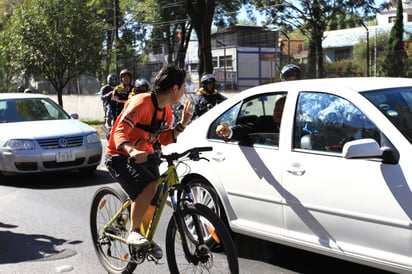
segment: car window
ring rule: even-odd
[[[294,125],[294,148],[341,153],[344,144],[349,141],[364,138],[373,138],[380,144],[380,132],[374,124],[354,105],[345,99],[331,94],[311,92],[303,92],[299,95]]]
[[[41,103],[47,111],[51,119],[71,119],[69,115],[59,106],[61,105],[56,104],[53,100],[49,99],[43,99],[42,98]]]
[[[223,140],[223,138],[218,136],[216,133],[216,129],[218,125],[223,123],[229,125],[227,126],[231,126],[235,124],[236,120],[236,118],[238,115],[241,104],[241,102],[232,107],[216,119],[211,125],[208,131],[208,134],[207,138],[210,139],[214,139]]]
[[[12,99],[4,100],[0,101],[0,122],[6,123],[9,122],[38,121],[43,120],[70,119],[70,116],[55,103],[51,99],[45,98],[27,98],[23,99]]]
[[[287,94],[283,92],[281,93],[270,93],[249,97],[231,108],[214,121],[209,130],[208,138],[213,139],[224,139],[216,135],[215,130],[220,123],[225,123],[230,126],[237,127],[242,127],[241,134],[236,135],[236,138],[230,141],[238,142],[242,145],[246,145],[251,146],[255,145],[278,146],[279,140],[279,134],[278,129],[274,125],[273,119],[275,104],[279,98],[283,97]]]
[[[412,88],[396,88],[394,89],[385,89],[366,92],[362,94],[377,107],[397,128],[412,144]]]

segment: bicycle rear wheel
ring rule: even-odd
[[[166,235],[166,250],[169,269],[171,273],[230,273],[235,274],[239,273],[238,261],[235,247],[229,232],[221,220],[208,208],[201,204],[195,204],[184,209],[178,213],[174,213],[168,224]],[[195,224],[198,220],[200,228],[200,236],[195,230]],[[184,239],[186,239],[189,254],[185,254],[184,247]],[[176,222],[180,222],[183,226],[182,231],[179,231]],[[211,234],[213,237],[214,241],[207,240]]]
[[[93,243],[97,255],[104,268],[110,273],[132,273],[135,269],[137,265],[135,262],[131,262],[131,256],[129,250],[129,246],[116,240],[106,236],[103,233],[103,228],[113,217],[127,199],[126,195],[123,191],[109,187],[103,187],[96,191],[92,201],[90,216],[90,225]],[[126,237],[127,235],[130,224],[130,208],[128,208],[114,223],[110,228],[110,232],[118,236]]]

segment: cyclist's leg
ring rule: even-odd
[[[157,184],[156,183],[156,178],[153,174],[147,167],[145,164],[140,164],[128,161],[128,157],[121,155],[112,156],[108,155],[106,157],[106,165],[113,178],[117,180],[133,202],[131,206],[131,219],[130,234],[127,240],[129,244],[138,245],[148,245],[149,243],[145,237],[140,232],[140,224],[145,213],[155,193]]]

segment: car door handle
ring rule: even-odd
[[[293,163],[291,166],[291,168],[287,169],[287,172],[293,174],[293,175],[302,176],[305,172],[305,170],[303,169],[299,163]]]
[[[214,156],[211,157],[212,159],[218,162],[222,162],[226,159],[225,158],[222,152],[216,152]]]

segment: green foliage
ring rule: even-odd
[[[397,0],[397,8],[396,19],[390,33],[387,50],[386,57],[382,66],[382,72],[385,76],[400,77],[405,75],[404,70],[405,65],[407,57],[404,47],[403,38],[403,31],[404,33],[403,24],[403,12],[402,1]]]
[[[333,24],[336,29],[340,26],[352,26],[369,15],[376,12],[374,0],[360,0],[356,1],[350,0],[339,0],[295,1],[273,0],[269,1],[263,0],[250,0],[259,8],[265,10],[267,17],[267,25],[279,26],[285,31],[290,31],[298,28],[309,40],[309,48],[308,61],[310,67],[317,68],[310,71],[308,77],[311,78],[315,77],[320,78],[324,77],[323,64],[323,56],[322,41],[324,32]]]
[[[62,105],[61,96],[63,89],[69,80],[76,78],[83,74],[93,74],[100,65],[101,61],[101,49],[103,41],[104,26],[93,7],[82,0],[24,0],[22,4],[15,7],[13,15],[7,23],[4,30],[1,34],[1,49],[2,59],[6,57],[15,73],[22,73],[26,76],[35,76],[49,80],[58,93],[59,104]]]
[[[377,34],[377,36],[370,37],[370,42],[369,50],[370,60],[371,76],[382,76],[378,74],[382,69],[382,64],[384,60],[384,57],[386,54],[389,37],[387,32]],[[355,45],[353,50],[354,56],[354,60],[356,60],[363,65],[364,70],[366,70],[366,51],[367,45],[366,38],[358,40],[360,41]],[[376,55],[376,60],[374,59]]]
[[[325,63],[325,70],[326,74],[325,76],[329,78],[338,77],[355,77],[366,76],[366,72],[365,67],[359,60],[342,60],[337,62],[331,63]]]

